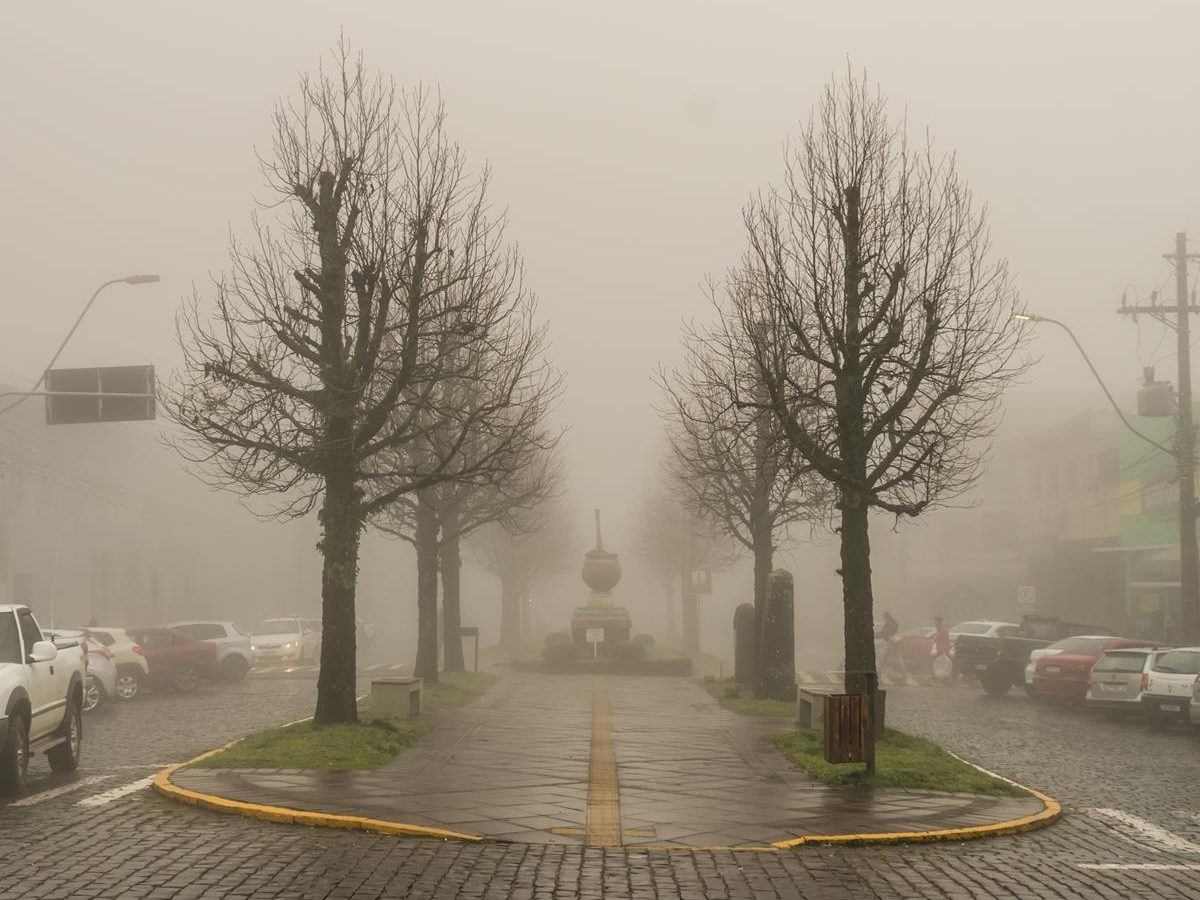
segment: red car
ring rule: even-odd
[[[202,680],[214,681],[219,680],[218,648],[213,642],[196,640],[181,630],[163,627],[126,628],[126,633],[140,646],[148,665],[147,679],[153,687],[170,688],[184,692],[195,690]]]
[[[1078,636],[1061,640],[1044,649],[1036,661],[1030,686],[1031,696],[1035,698],[1055,698],[1082,703],[1086,697],[1092,668],[1103,653],[1113,649],[1158,646],[1153,641],[1105,636]]]
[[[921,626],[908,629],[899,633],[899,653],[904,663],[907,673],[915,675],[926,675],[930,673],[933,659],[932,652],[934,642],[935,628],[931,626]]]

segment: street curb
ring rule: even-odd
[[[951,756],[983,773],[1017,787],[1043,803],[1043,810],[1034,814],[987,825],[935,830],[922,832],[902,832],[867,834],[811,835],[771,843],[772,848],[783,850],[809,844],[872,845],[890,845],[908,843],[956,842],[989,837],[1009,836],[1034,831],[1049,826],[1059,819],[1063,812],[1061,804],[1052,797],[983,768],[946,750]]]
[[[480,836],[405,823],[355,816],[312,812],[283,807],[249,803],[187,789],[175,784],[170,776],[183,767],[194,764],[239,743],[235,741],[222,747],[211,750],[183,763],[176,764],[163,769],[154,777],[153,788],[157,793],[176,802],[222,813],[281,824],[293,824],[373,833],[385,835],[434,838],[446,841],[482,842]]]

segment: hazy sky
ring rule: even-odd
[[[1127,284],[1145,293],[1170,277],[1161,254],[1189,224],[1200,248],[1199,4],[1192,3],[689,3],[342,3],[284,2],[5,4],[0,63],[5,129],[0,154],[5,196],[0,238],[4,278],[1,377],[31,379],[96,283],[139,270],[162,273],[161,286],[112,288],[62,361],[77,365],[155,362],[165,373],[176,361],[172,317],[179,299],[225,265],[228,231],[244,233],[255,196],[265,196],[253,150],[266,146],[270,109],[344,32],[370,64],[405,82],[441,85],[453,132],[474,161],[494,166],[494,199],[508,207],[569,385],[561,416],[571,430],[566,450],[582,530],[593,504],[609,509],[609,544],[627,550],[630,511],[653,472],[660,441],[651,374],[657,363],[675,361],[680,319],[707,314],[698,284],[730,263],[741,249],[739,211],[749,192],[781,175],[781,144],[808,115],[825,81],[848,64],[866,68],[915,127],[930,127],[939,147],[954,151],[977,196],[991,206],[995,246],[1010,259],[1029,307],[1070,320],[1122,397],[1129,398],[1140,366],[1137,330],[1113,312]],[[1045,360],[1011,402],[1014,417],[1048,394],[1070,394],[1078,404],[1100,401],[1064,335],[1047,333],[1036,343]],[[1160,334],[1149,322],[1142,327],[1141,357],[1149,361]]]

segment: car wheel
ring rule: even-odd
[[[173,680],[173,685],[175,689],[181,692],[192,692],[199,686],[200,680],[197,670],[191,666],[184,666],[177,670]]]
[[[1013,684],[1011,677],[1003,668],[991,667],[982,674],[980,679],[982,687],[989,695],[998,697],[1007,694]]]
[[[68,702],[65,726],[65,740],[48,751],[47,758],[52,771],[58,773],[75,771],[79,766],[82,744],[82,720],[80,707],[77,700],[73,699]]]
[[[221,667],[222,676],[224,680],[231,682],[239,682],[245,678],[249,669],[247,661],[242,657],[237,655],[233,655],[226,658]]]
[[[116,692],[119,699],[123,701],[133,700],[138,694],[141,688],[141,675],[136,670],[127,669],[119,672],[116,684]]]
[[[96,677],[92,675],[88,675],[85,679],[83,691],[83,703],[82,708],[83,712],[92,712],[104,703],[106,698],[104,687]]]
[[[0,795],[9,796],[16,796],[23,792],[27,781],[29,754],[29,718],[24,712],[17,712],[10,717],[8,741],[0,751]]]

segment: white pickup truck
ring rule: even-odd
[[[56,772],[72,771],[78,767],[82,741],[82,708],[85,667],[84,649],[79,643],[62,642],[58,645],[45,639],[31,611],[25,606],[0,605],[0,795],[12,796],[20,793],[25,786],[30,754],[45,750],[51,769]]]

